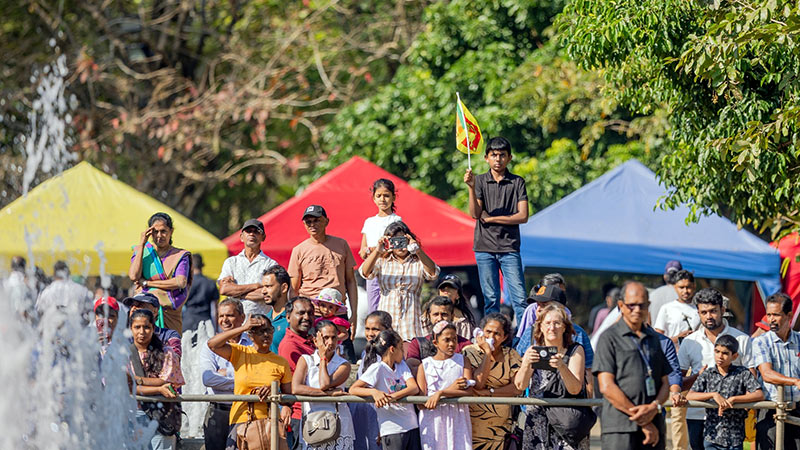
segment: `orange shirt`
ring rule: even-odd
[[[344,299],[346,295],[346,282],[345,277],[346,269],[355,267],[355,260],[348,243],[344,239],[333,236],[327,236],[325,243],[318,243],[309,238],[294,247],[291,254],[287,272],[293,278],[300,277],[301,281],[298,295],[311,298],[315,298],[322,289],[330,287],[338,290]]]
[[[231,361],[234,368],[234,395],[250,395],[253,388],[264,386],[270,386],[273,381],[277,381],[281,384],[292,383],[292,372],[286,359],[273,353],[258,353],[254,347],[231,343]],[[230,414],[230,424],[248,422],[247,402],[233,402]],[[256,402],[254,410],[255,414],[254,420],[259,419],[269,418],[269,404]]]

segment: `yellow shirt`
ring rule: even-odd
[[[277,381],[281,384],[292,383],[292,372],[286,359],[274,353],[259,353],[251,346],[245,346],[238,344],[231,344],[231,356],[230,361],[234,368],[234,395],[250,395],[253,388],[264,386],[270,386],[273,381]],[[247,402],[233,402],[230,414],[230,424],[248,422]],[[254,403],[255,420],[269,418],[269,403]]]

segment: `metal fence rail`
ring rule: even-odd
[[[448,404],[485,404],[553,406],[602,406],[603,399],[543,399],[520,397],[466,397],[442,398],[439,403]],[[272,437],[278,435],[279,404],[287,404],[297,402],[326,403],[374,403],[371,397],[360,397],[352,395],[334,396],[308,396],[284,394],[279,393],[279,384],[274,381],[271,387],[272,393],[267,400],[270,404],[270,417]],[[776,429],[775,450],[784,450],[785,423],[800,426],[800,419],[785,414],[791,405],[781,400],[734,404],[732,408],[743,409],[776,409],[775,419]],[[196,395],[188,394],[173,398],[135,395],[136,401],[155,402],[261,402],[257,395]],[[414,404],[424,404],[429,398],[425,396],[409,396],[397,401],[397,403]],[[717,408],[718,404],[710,402],[689,401],[687,407],[693,408]],[[777,386],[779,399],[784,399],[784,386]],[[271,440],[272,450],[277,450],[277,440]],[[669,400],[663,404],[669,408],[673,403]]]

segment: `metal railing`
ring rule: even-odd
[[[374,403],[373,398],[350,395],[336,396],[310,396],[281,394],[278,381],[271,384],[271,394],[267,401],[270,405],[270,416],[271,436],[278,436],[279,416],[279,405],[297,402],[324,403]],[[443,398],[438,403],[449,404],[484,404],[554,406],[602,406],[603,399],[543,399],[520,397],[465,397]],[[791,405],[784,401],[784,386],[778,385],[777,389],[779,401],[765,401],[733,404],[734,409],[776,409],[775,418],[776,433],[775,450],[784,450],[785,423],[800,427],[800,418],[788,416],[787,412]],[[136,400],[150,402],[261,402],[257,395],[206,395],[188,394],[172,398],[135,395]],[[425,396],[407,396],[396,403],[423,404],[429,399]],[[718,404],[711,402],[688,401],[687,408],[717,408]],[[278,439],[271,439],[271,450],[278,450]],[[669,408],[673,403],[669,400],[663,404]]]

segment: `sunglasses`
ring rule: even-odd
[[[630,304],[626,303],[622,303],[628,310],[633,311],[636,309],[638,309],[642,310],[647,308],[648,304],[646,303],[634,303]]]

